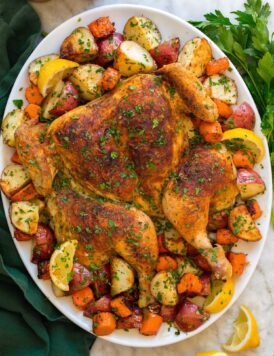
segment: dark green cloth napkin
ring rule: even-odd
[[[84,331],[65,318],[44,296],[32,280],[20,259],[9,232],[1,200],[0,207],[0,356],[7,356],[61,356],[88,355],[91,346],[95,339],[92,335]],[[0,117],[2,117],[9,92],[22,66],[39,41],[41,26],[38,16],[25,0],[0,0]]]

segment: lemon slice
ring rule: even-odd
[[[210,313],[217,313],[224,309],[229,303],[234,293],[234,283],[232,279],[229,279],[225,282],[218,280],[214,280],[212,284],[212,290],[210,295],[206,298],[204,306],[205,306],[205,310],[206,310]]]
[[[204,352],[196,353],[195,356],[228,356],[228,354],[222,351],[210,351],[208,352]]]
[[[234,329],[235,329],[234,333],[227,341],[223,346],[224,350],[228,352],[237,352],[245,350],[251,348],[255,348],[259,346],[260,342],[260,338],[257,323],[253,315],[249,309],[245,305],[241,305],[238,317],[234,323]]]
[[[68,240],[60,245],[53,253],[50,259],[49,271],[51,279],[55,286],[64,291],[69,291],[69,275],[73,268],[73,260],[78,242],[77,240]]]
[[[38,79],[38,86],[39,90],[43,97],[47,96],[56,84],[60,80],[64,78],[69,75],[74,68],[79,66],[79,64],[75,62],[64,59],[59,58],[45,63],[41,68],[40,73]]]
[[[243,149],[252,153],[255,159],[256,163],[260,162],[264,158],[265,150],[264,145],[261,138],[257,134],[250,130],[241,128],[236,128],[224,132],[222,140],[226,146],[229,150],[234,151],[241,149]]]

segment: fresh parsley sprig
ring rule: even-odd
[[[268,24],[268,20],[271,13],[269,3],[262,4],[262,0],[248,0],[244,5],[245,11],[234,11],[235,21],[231,22],[229,18],[224,16],[219,10],[205,15],[205,21],[190,21],[190,23],[202,31],[216,43],[226,54],[237,67],[249,89],[256,103],[262,119],[261,127],[263,132],[267,138],[270,151],[272,167],[274,170],[274,67],[274,45],[273,34],[269,35]]]

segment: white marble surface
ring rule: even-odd
[[[270,229],[264,251],[259,264],[248,286],[240,298],[228,312],[223,317],[210,327],[200,334],[191,339],[166,347],[151,349],[142,349],[125,347],[117,345],[98,339],[95,343],[89,355],[94,356],[151,356],[155,355],[160,356],[192,356],[197,352],[215,350],[220,349],[220,345],[226,340],[232,330],[232,323],[239,310],[239,305],[244,304],[251,308],[258,322],[261,336],[261,346],[255,350],[245,351],[238,355],[251,356],[274,356],[274,230]],[[127,1],[117,0],[51,0],[44,3],[32,3],[39,14],[45,31],[50,31],[58,25],[70,17],[89,8],[108,4],[121,3],[142,4],[156,7],[170,12],[185,19],[201,19],[203,14],[216,9],[220,9],[227,15],[232,11],[243,7],[243,0],[161,0],[154,1],[150,0]],[[272,31],[274,30],[274,16],[272,15],[271,21]],[[268,0],[271,6],[274,13],[274,0]]]

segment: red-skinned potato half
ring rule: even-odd
[[[106,38],[98,41],[97,43],[99,51],[98,57],[96,59],[96,63],[101,66],[103,66],[113,61],[117,50],[120,45],[124,40],[123,34],[119,33],[115,33]]]
[[[227,210],[223,210],[210,215],[209,214],[209,218],[207,228],[210,231],[215,231],[222,228],[226,228],[228,224],[228,216],[229,214]]]
[[[67,81],[56,104],[54,108],[50,110],[51,115],[60,116],[69,111],[75,108],[79,105],[79,94],[77,88],[69,81]]]
[[[125,318],[122,318],[117,321],[117,329],[133,329],[137,328],[138,329],[141,327],[142,323],[143,317],[142,313],[139,308],[134,308],[131,315]]]
[[[205,321],[209,319],[209,313],[202,309],[200,307],[193,303],[188,300],[185,300],[182,304],[178,313],[175,320],[175,325],[180,329],[185,332],[189,332],[194,330],[201,326]]]
[[[253,110],[250,105],[246,102],[243,102],[243,103],[233,110],[233,115],[232,113],[231,117],[224,121],[223,128],[224,131],[235,128],[243,128],[247,129],[252,130],[254,129],[255,121],[255,115]]]
[[[90,285],[91,281],[91,273],[87,268],[82,265],[78,263],[74,263],[73,265],[72,278],[70,282],[70,291],[77,291],[82,289]]]
[[[240,192],[240,195],[243,200],[246,200],[264,192],[265,188],[265,184],[259,174],[252,169],[248,169],[242,168],[237,170],[237,186]]]
[[[34,240],[35,244],[34,245],[32,258],[31,262],[36,264],[41,261],[49,260],[54,250],[55,240],[54,234],[50,227],[44,224],[40,223],[38,225],[38,229],[35,235],[34,236]]]
[[[161,305],[161,309],[160,314],[162,317],[164,322],[173,322],[175,320],[178,310],[178,305],[174,306],[169,306]]]
[[[110,284],[111,278],[110,265],[106,264],[98,270],[92,272],[91,283],[93,290],[97,299],[104,295],[109,293],[110,291]]]
[[[150,51],[150,53],[153,58],[156,62],[158,66],[158,67],[162,67],[164,65],[176,62],[178,58],[180,46],[180,39],[177,37],[167,41],[166,41],[162,43],[158,46]]]
[[[87,317],[93,317],[91,316],[98,312],[110,312],[111,310],[111,298],[109,295],[105,295],[96,301],[88,305],[87,309],[85,310],[84,315]]]

